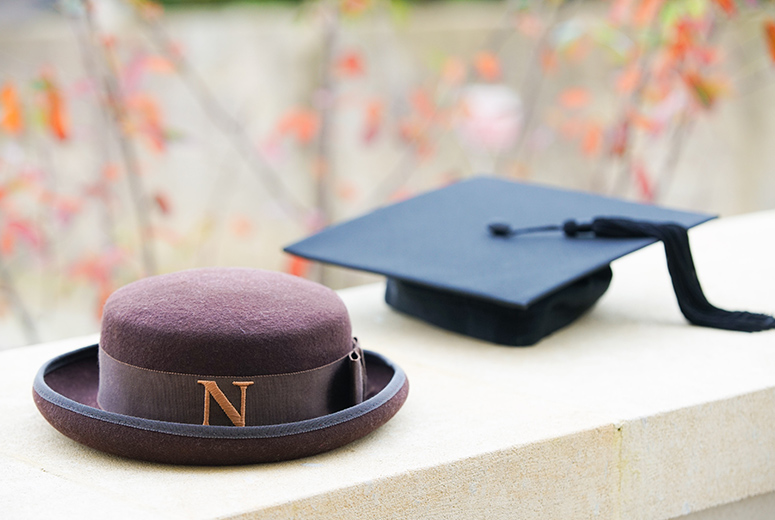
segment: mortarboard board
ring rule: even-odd
[[[288,253],[322,262],[385,275],[387,280],[386,302],[396,309],[452,331],[501,344],[526,347],[572,322],[592,306],[606,290],[611,280],[610,262],[658,240],[665,241],[668,263],[682,312],[694,323],[738,330],[758,330],[775,327],[775,320],[769,316],[726,312],[711,306],[702,294],[691,258],[686,229],[710,220],[712,216],[623,201],[602,196],[479,176],[409,199],[324,230],[285,249]],[[738,326],[735,319],[761,316],[765,324]]]

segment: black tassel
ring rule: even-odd
[[[664,244],[668,268],[680,309],[687,320],[696,325],[720,329],[749,332],[756,332],[775,328],[775,318],[769,315],[738,311],[727,311],[713,306],[704,295],[696,273],[686,228],[674,223],[657,223],[617,218],[597,218],[591,224],[580,225],[573,221],[566,222],[563,226],[563,230],[567,236],[575,236],[581,232],[592,232],[596,237],[615,238],[656,238]]]
[[[742,311],[727,311],[713,306],[704,295],[696,273],[686,228],[674,223],[659,223],[619,218],[596,218],[592,223],[580,224],[572,220],[567,221],[561,226],[544,226],[531,228],[515,229],[504,223],[493,223],[489,225],[490,232],[495,236],[508,237],[527,233],[560,230],[570,237],[575,237],[581,234],[590,233],[599,238],[655,238],[664,244],[668,268],[680,310],[689,322],[701,326],[735,331],[752,332],[775,329],[775,320],[773,316]]]

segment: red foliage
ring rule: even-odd
[[[640,82],[643,74],[640,68],[635,64],[631,64],[622,71],[618,76],[615,83],[616,91],[622,94],[628,94],[634,91],[637,86]]]
[[[232,218],[230,222],[230,231],[237,237],[242,238],[246,238],[250,236],[253,231],[253,225],[250,219],[243,215],[237,215]]]
[[[484,51],[477,54],[474,61],[474,66],[480,78],[486,81],[496,81],[500,79],[501,75],[501,67],[499,58],[493,53],[488,51]]]
[[[5,84],[0,92],[0,107],[2,110],[2,118],[0,121],[0,127],[10,134],[15,135],[21,134],[24,128],[23,121],[22,109],[17,90],[13,83],[9,82]]]
[[[582,151],[587,157],[594,157],[600,154],[603,141],[603,130],[600,124],[591,121],[585,128],[581,143]]]
[[[640,0],[634,16],[634,22],[637,26],[644,27],[650,24],[655,17],[659,13],[665,0]]]
[[[565,90],[560,94],[559,103],[563,106],[570,109],[579,109],[588,105],[591,99],[591,95],[587,89],[580,87],[573,87]]]
[[[737,8],[734,0],[715,0],[716,4],[730,17],[735,15],[737,11]]]
[[[559,66],[559,62],[557,54],[555,50],[549,48],[545,48],[541,50],[540,58],[542,70],[543,70],[545,74],[550,74],[556,72]]]
[[[347,15],[357,15],[362,13],[370,7],[372,2],[371,0],[340,0],[340,8],[343,13]]]
[[[421,87],[413,90],[410,97],[411,105],[420,117],[426,120],[431,120],[436,114],[436,107],[432,100],[430,95],[426,89]]]
[[[338,74],[345,77],[357,77],[365,74],[365,68],[362,56],[356,51],[348,51],[339,58],[335,67]]]
[[[155,203],[157,208],[160,210],[163,215],[169,215],[171,212],[171,205],[168,196],[162,193],[158,193],[154,195],[153,199]]]
[[[689,71],[682,76],[694,98],[701,107],[708,109],[714,106],[715,103],[725,88],[722,83],[706,77],[695,71]]]
[[[115,288],[113,281],[113,272],[123,259],[123,252],[118,249],[111,249],[99,255],[91,253],[86,254],[72,265],[69,271],[71,276],[76,279],[82,279],[94,284],[96,288],[95,317],[100,320],[105,302]]]
[[[630,124],[626,119],[619,124],[614,126],[611,132],[609,140],[609,154],[613,157],[622,157],[625,153],[628,147],[629,139]]]
[[[17,218],[13,218],[5,220],[3,228],[0,231],[0,252],[4,256],[10,256],[15,252],[17,244],[20,240],[27,243],[33,250],[40,251],[43,244],[43,239],[37,227],[29,220]]]
[[[640,161],[636,161],[633,167],[633,173],[635,184],[638,190],[639,195],[644,202],[654,202],[654,189],[652,181],[646,170],[645,165]]]
[[[399,137],[402,142],[413,147],[415,152],[419,158],[426,158],[433,154],[433,150],[429,137],[427,133],[428,127],[427,122],[417,120],[417,118],[405,118],[399,122]]]
[[[316,137],[319,129],[319,117],[317,113],[312,110],[304,109],[290,110],[285,116],[283,116],[277,124],[277,133],[281,136],[292,136],[301,144],[308,144]]]
[[[348,201],[352,201],[358,199],[358,190],[356,186],[351,182],[346,180],[340,180],[337,186],[336,193],[338,197],[342,200]]]
[[[389,196],[388,200],[391,202],[399,202],[410,198],[414,195],[411,191],[406,188],[400,188],[394,192]]]
[[[146,94],[135,94],[128,99],[127,104],[133,115],[136,122],[137,128],[149,141],[153,150],[160,153],[164,152],[166,148],[166,138],[163,126],[161,112],[158,104],[154,98]]]
[[[285,271],[289,274],[300,277],[306,277],[308,273],[312,263],[308,260],[300,257],[290,255]]]
[[[775,21],[771,20],[768,20],[764,22],[765,41],[768,53],[772,62],[775,63]]]
[[[368,144],[375,140],[379,133],[383,118],[384,105],[382,101],[378,99],[375,99],[367,103],[365,111],[365,118],[363,132],[362,134],[364,143]]]
[[[40,76],[44,91],[44,110],[48,126],[53,136],[62,141],[67,140],[69,136],[69,125],[66,110],[65,100],[53,75],[50,71],[46,71]]]
[[[118,179],[120,175],[120,170],[117,164],[112,163],[108,163],[103,166],[102,175],[105,180],[110,181],[114,181]]]

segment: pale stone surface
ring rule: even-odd
[[[352,315],[354,330],[366,348],[383,353],[405,368],[412,385],[407,403],[392,421],[366,438],[329,454],[278,464],[229,468],[183,468],[135,462],[105,455],[71,442],[47,425],[33,406],[29,391],[37,368],[49,357],[97,340],[93,336],[0,353],[0,374],[6,390],[0,396],[0,422],[5,438],[0,447],[0,502],[12,517],[100,517],[107,511],[146,518],[599,518],[668,519],[687,515],[690,520],[775,517],[775,502],[770,495],[742,499],[775,491],[775,332],[747,334],[697,328],[684,323],[675,303],[659,244],[615,263],[612,287],[587,316],[533,348],[505,348],[444,332],[394,312],[383,303],[381,283],[340,292]],[[775,312],[775,281],[770,273],[775,257],[772,241],[758,238],[775,236],[775,211],[709,223],[691,233],[700,277],[711,301],[723,307]]]

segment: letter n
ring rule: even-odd
[[[218,386],[215,381],[199,380],[196,382],[203,385],[205,389],[204,404],[204,418],[203,425],[209,425],[210,411],[210,395],[214,398],[216,402],[235,426],[245,426],[246,394],[246,388],[254,383],[250,381],[246,382],[232,382],[233,385],[240,387],[241,391],[241,410],[239,413]]]

